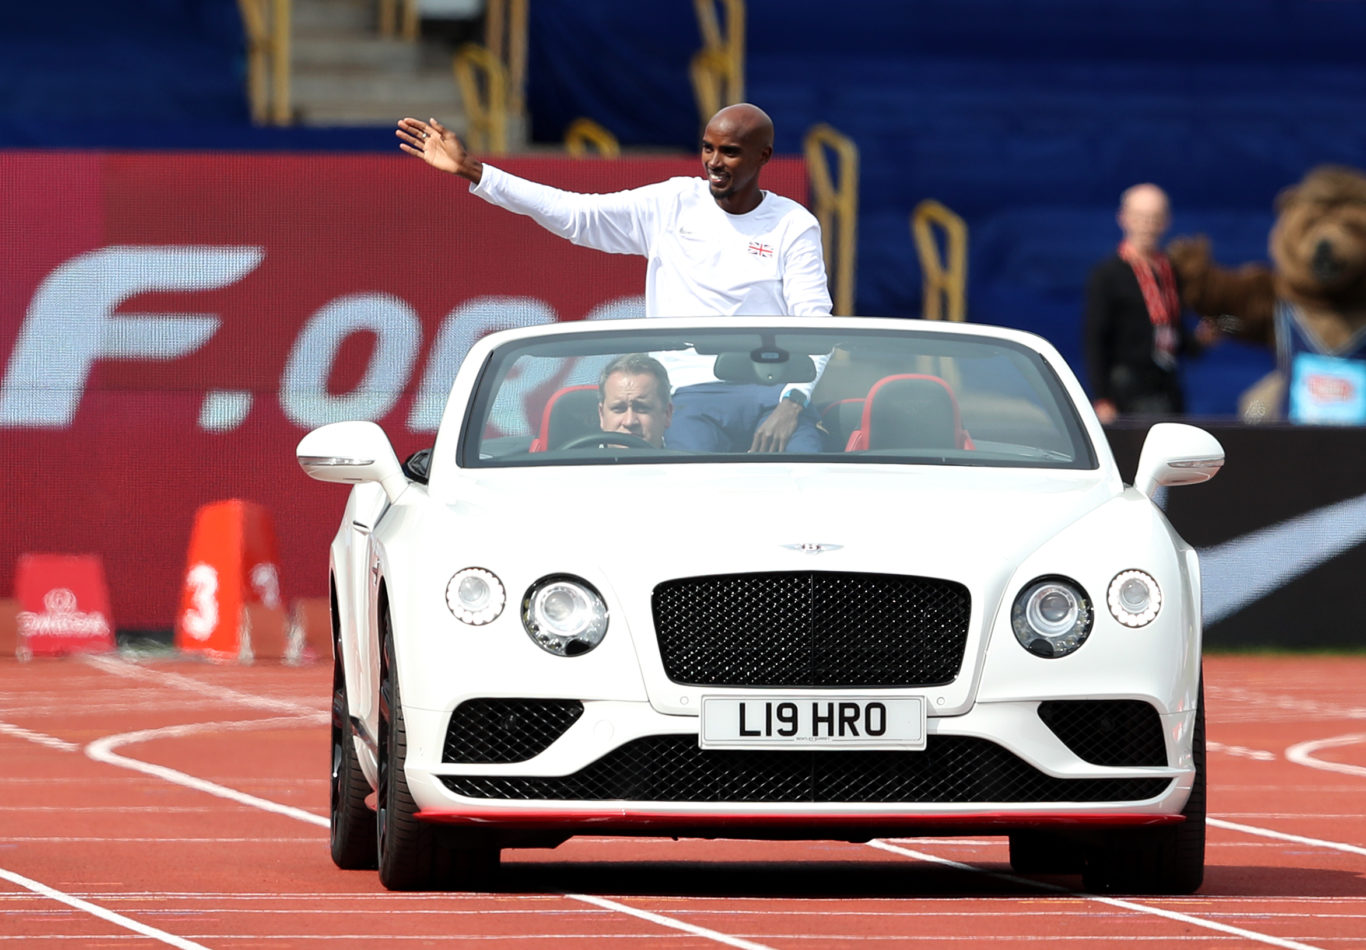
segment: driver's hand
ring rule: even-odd
[[[756,429],[749,452],[775,453],[784,451],[792,435],[797,428],[801,407],[791,400],[784,399]]]

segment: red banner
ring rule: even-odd
[[[7,451],[2,482],[12,513],[0,540],[0,598],[11,596],[14,564],[28,551],[97,551],[104,557],[114,614],[123,628],[170,629],[174,620],[191,529],[198,506],[218,498],[246,498],[270,511],[278,536],[282,593],[288,598],[326,596],[327,544],[344,504],[344,490],[310,481],[293,460],[294,445],[309,428],[342,418],[373,419],[385,428],[401,457],[429,443],[453,374],[473,340],[502,327],[640,313],[644,260],[581,249],[467,193],[467,183],[404,156],[0,153],[0,241],[7,265],[0,272],[0,434]],[[548,158],[499,161],[508,171],[578,191],[614,191],[701,169],[691,159],[583,160]],[[805,166],[797,159],[775,159],[765,170],[766,186],[805,201]]]

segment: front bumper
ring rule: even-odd
[[[1193,714],[1151,715],[1159,736],[1161,765],[1100,765],[1083,757],[1103,758],[1045,724],[1037,702],[979,703],[964,715],[929,719],[927,748],[922,751],[811,748],[746,750],[700,749],[697,739],[698,717],[660,714],[645,702],[583,702],[581,713],[540,751],[521,761],[461,761],[459,742],[452,745],[451,715],[414,710],[407,714],[410,733],[428,739],[410,746],[407,780],[426,820],[507,828],[573,830],[568,833],[638,833],[736,837],[863,838],[885,834],[996,833],[1058,825],[1109,826],[1179,821],[1193,778],[1189,749]]]

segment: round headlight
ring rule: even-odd
[[[608,619],[606,604],[596,590],[584,580],[567,576],[554,576],[541,579],[529,589],[523,601],[522,617],[524,626],[532,640],[548,652],[562,656],[576,656],[590,651],[600,643],[607,629]]]
[[[483,625],[491,622],[499,616],[506,602],[505,590],[500,580],[489,571],[479,568],[466,568],[453,575],[446,588],[446,602],[452,614],[461,622],[472,625]]]
[[[1090,600],[1082,588],[1066,578],[1044,578],[1032,582],[1017,597],[1012,608],[1012,627],[1018,641],[1030,652],[1042,657],[1055,658],[1068,655],[1080,647],[1090,633],[1093,616]]]
[[[1107,594],[1107,604],[1113,617],[1123,625],[1135,628],[1145,626],[1154,620],[1161,609],[1162,597],[1160,589],[1154,578],[1145,572],[1137,570],[1127,570],[1116,575],[1110,583]]]

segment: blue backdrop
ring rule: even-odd
[[[909,228],[910,211],[924,198],[938,199],[966,219],[970,231],[969,319],[1028,328],[1049,337],[1080,371],[1079,323],[1086,272],[1119,241],[1114,216],[1121,190],[1138,181],[1157,181],[1171,194],[1174,233],[1206,233],[1223,263],[1264,260],[1275,194],[1317,163],[1366,164],[1366,4],[1358,0],[1147,0],[1142,5],[1075,0],[873,0],[839,6],[807,0],[748,0],[747,96],[775,118],[778,151],[797,153],[809,127],[826,121],[856,142],[862,157],[856,310],[869,315],[918,315],[921,308],[920,270]],[[701,39],[689,3],[625,5],[609,0],[535,0],[529,97],[535,137],[555,141],[578,114],[598,120],[627,144],[695,147],[699,122],[685,67]],[[1271,367],[1269,352],[1235,343],[1222,346],[1187,368],[1192,414],[1233,414],[1238,393]]]
[[[749,0],[747,90],[776,120],[779,152],[796,154],[810,126],[827,121],[856,142],[862,155],[856,310],[864,314],[914,316],[921,310],[920,270],[909,230],[910,211],[923,198],[936,198],[964,217],[970,228],[969,318],[1035,330],[1051,339],[1079,369],[1079,314],[1086,271],[1119,240],[1113,215],[1121,189],[1144,179],[1162,184],[1174,201],[1174,233],[1206,233],[1224,264],[1264,259],[1275,193],[1318,162],[1366,166],[1366,0],[1146,0],[1141,4],[1069,0],[866,0],[834,7],[814,0]],[[391,126],[362,129],[253,129],[243,90],[244,42],[235,0],[69,0],[61,4],[8,4],[0,31],[0,148],[392,150]],[[629,146],[693,151],[700,128],[686,67],[701,38],[688,0],[623,5],[619,0],[532,0],[528,99],[535,139],[558,142],[570,120],[585,115],[603,124]],[[1191,413],[1231,414],[1240,391],[1271,367],[1269,353],[1229,343],[1188,367]]]

